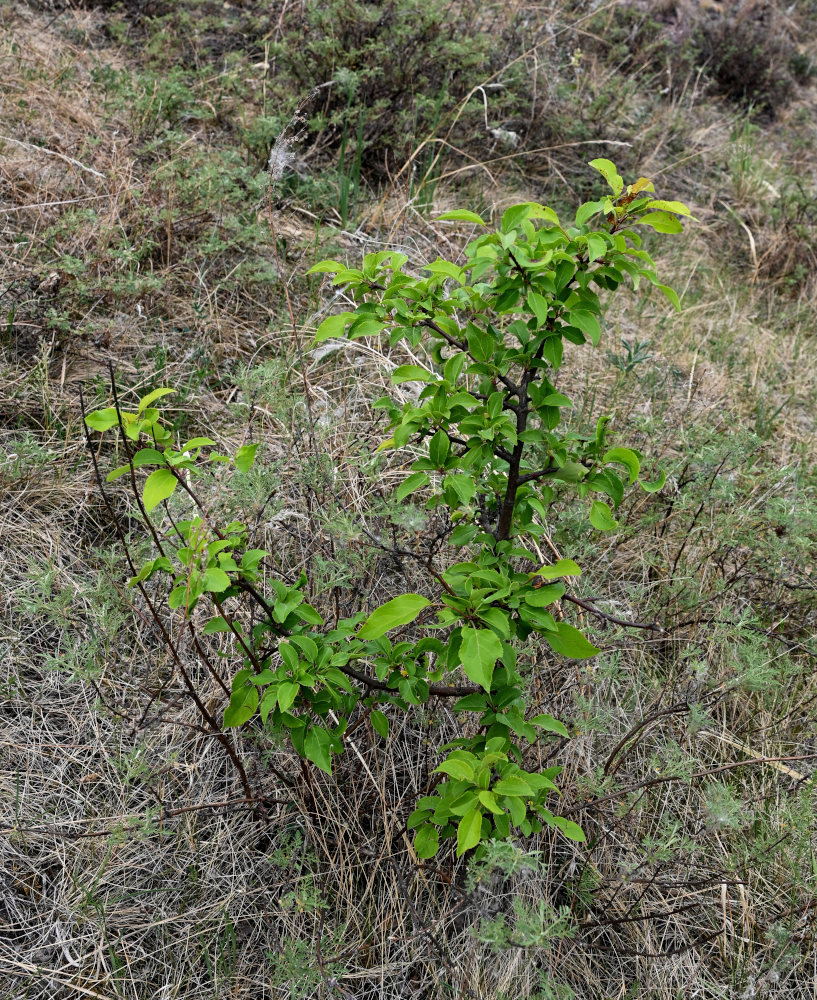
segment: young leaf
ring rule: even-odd
[[[428,370],[417,365],[404,365],[396,368],[391,375],[391,380],[393,384],[397,385],[408,381],[433,382],[437,381],[437,376]]]
[[[438,766],[433,773],[444,773],[458,780],[464,780],[473,781],[474,777],[474,772],[472,767],[465,761],[457,759],[447,759]]]
[[[475,629],[466,625],[462,630],[462,640],[459,656],[466,674],[474,683],[483,687],[486,691],[490,691],[495,663],[502,655],[502,646],[501,641],[495,633],[489,629]]]
[[[531,797],[535,794],[533,788],[521,777],[517,775],[511,775],[497,781],[493,787],[493,791],[497,794],[519,797]]]
[[[474,847],[480,842],[482,821],[482,813],[480,809],[475,808],[463,816],[458,825],[457,838],[457,857],[461,856],[464,852]]]
[[[560,829],[568,839],[579,842],[586,842],[586,837],[580,826],[574,822],[568,820],[563,817],[553,816],[553,825]]]
[[[249,445],[242,445],[236,453],[235,460],[235,466],[240,472],[245,473],[249,471],[255,459],[255,454],[259,445],[256,443]]]
[[[355,317],[355,313],[347,311],[325,318],[318,327],[315,335],[314,342],[319,343],[328,339],[341,337],[347,327]],[[314,268],[306,274],[312,273],[315,269]]]
[[[345,265],[342,264],[334,260],[329,259],[320,262],[312,266],[306,273],[308,275],[315,273],[336,273],[345,270]]]
[[[590,161],[589,165],[601,173],[607,181],[616,197],[620,195],[624,187],[624,183],[615,166],[609,159],[602,158],[598,158]]]
[[[444,213],[437,217],[437,221],[460,221],[473,223],[484,227],[488,225],[476,214],[470,211],[461,209]]]
[[[680,202],[676,201],[653,200],[649,202],[647,207],[651,210],[662,210],[688,217],[693,221],[699,221],[691,216],[691,212],[687,206]]]
[[[650,226],[656,231],[661,233],[672,234],[678,233],[683,231],[683,227],[681,223],[675,216],[665,212],[649,212],[633,219],[634,224],[642,224]]]
[[[657,480],[650,482],[646,482],[643,480],[639,480],[639,484],[644,491],[648,493],[653,493],[662,489],[666,481],[666,473],[661,469],[659,477]]]
[[[164,387],[159,387],[140,399],[138,407],[138,414],[142,414],[147,407],[156,400],[162,397],[175,392],[174,388]]]
[[[435,856],[439,848],[439,833],[436,827],[426,823],[417,828],[414,841],[414,849],[417,855],[421,859],[429,859]]]
[[[86,424],[92,429],[103,432],[118,424],[118,417],[116,409],[112,407],[95,411],[87,415],[85,419]]]
[[[158,504],[172,495],[177,485],[178,481],[171,471],[167,469],[158,469],[148,476],[143,489],[143,503],[147,512],[150,513]]]
[[[571,559],[562,559],[553,565],[540,568],[533,576],[540,576],[546,580],[552,580],[564,576],[580,576],[582,571],[579,566]]]
[[[623,465],[628,469],[629,475],[629,483],[631,484],[635,482],[639,475],[640,469],[640,462],[638,457],[635,452],[630,449],[621,447],[615,447],[607,451],[602,458],[602,464],[613,463],[618,463]]]
[[[543,637],[555,652],[573,659],[582,659],[592,657],[601,651],[589,642],[581,632],[573,627],[561,621],[557,625],[557,633],[547,632],[542,633]]]
[[[430,481],[428,475],[422,472],[411,474],[396,491],[395,496],[398,502],[403,500],[408,496],[417,490],[427,485]]]
[[[205,572],[203,578],[203,586],[205,591],[220,593],[227,589],[230,585],[230,578],[223,570],[216,567],[209,567]]]
[[[285,681],[278,686],[277,696],[277,700],[279,708],[282,712],[288,712],[291,707],[294,703],[300,691],[300,685],[289,681]]]
[[[607,531],[615,529],[619,524],[612,516],[609,505],[603,501],[595,500],[592,504],[589,517],[592,526],[598,530]]]
[[[357,637],[361,639],[375,639],[379,638],[395,627],[413,622],[421,611],[432,603],[428,599],[417,594],[405,594],[391,600],[373,612],[357,633]]]
[[[304,755],[319,768],[331,775],[331,763],[330,750],[332,738],[326,730],[319,726],[313,726],[307,734],[304,743]]]
[[[378,710],[373,710],[370,715],[372,726],[377,733],[385,739],[388,737],[389,731],[389,722],[387,716],[382,712]]]
[[[548,732],[552,732],[567,738],[569,734],[566,728],[561,722],[549,715],[545,714],[539,714],[531,719],[530,723]]]

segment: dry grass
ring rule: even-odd
[[[309,786],[291,750],[248,736],[239,747],[264,809],[247,804],[223,748],[203,732],[145,609],[122,586],[127,574],[82,443],[78,389],[102,399],[109,362],[132,391],[163,382],[178,386],[191,427],[235,444],[251,433],[264,442],[264,467],[241,503],[286,577],[308,570],[318,605],[347,614],[425,581],[371,544],[368,533],[425,537],[417,512],[393,510],[387,496],[405,472],[401,458],[376,466],[370,456],[380,419],[372,407],[406,350],[359,342],[297,356],[331,302],[297,277],[315,257],[311,211],[289,195],[273,217],[300,326],[290,329],[277,282],[244,277],[248,255],[274,269],[263,198],[246,217],[265,229],[236,242],[216,202],[202,208],[145,148],[150,115],[104,106],[94,74],[105,63],[130,73],[132,54],[109,34],[105,8],[0,4],[3,106],[0,112],[0,289],[4,314],[0,408],[0,607],[0,998],[236,998],[549,997],[541,977],[573,989],[576,998],[804,998],[817,996],[813,798],[815,746],[814,456],[817,396],[810,205],[815,196],[804,137],[815,98],[809,84],[754,136],[734,108],[704,96],[694,76],[659,102],[605,64],[595,21],[568,38],[587,51],[577,97],[592,103],[622,81],[621,118],[598,133],[662,183],[662,193],[690,200],[700,220],[663,262],[688,307],[679,319],[652,296],[615,304],[605,348],[621,356],[619,338],[649,340],[651,357],[623,375],[601,351],[581,355],[564,380],[583,428],[599,412],[615,413],[615,434],[660,460],[672,473],[664,494],[627,503],[613,539],[588,539],[571,509],[551,539],[582,560],[592,587],[620,617],[655,615],[662,634],[598,632],[606,654],[582,668],[527,650],[536,705],[571,724],[573,739],[541,748],[539,761],[563,765],[564,808],[589,834],[586,847],[544,836],[517,845],[527,853],[472,870],[446,856],[417,865],[405,833],[405,816],[459,722],[439,703],[407,720],[394,715],[387,745],[363,726],[350,740],[334,782],[312,773]],[[588,190],[576,162],[612,150],[587,137],[547,135],[558,127],[542,111],[546,151],[451,175],[434,192],[439,204],[500,207],[517,199]],[[356,229],[326,235],[334,255],[397,245],[417,261],[458,253],[457,230],[431,222],[396,185],[366,208]],[[219,159],[233,140],[219,102],[220,77],[209,83],[214,113],[180,125],[170,161]],[[182,653],[212,711],[223,705],[223,691],[185,647]],[[513,948],[527,929],[520,907],[543,914],[546,934]],[[122,236],[133,249],[156,243],[135,272],[122,254]],[[123,491],[113,499],[138,548],[137,525]],[[228,247],[207,258],[197,242],[212,229]],[[60,232],[54,225],[82,206],[95,209]],[[549,79],[554,92],[573,73],[563,65]],[[805,201],[786,194],[799,176]]]

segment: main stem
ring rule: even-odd
[[[520,472],[522,455],[524,450],[524,442],[518,438],[526,430],[529,411],[529,398],[527,389],[536,374],[529,369],[524,372],[519,389],[518,396],[519,403],[516,412],[517,418],[516,422],[517,442],[510,457],[507,484],[499,515],[495,536],[498,541],[509,540],[512,529],[516,495],[520,485]]]

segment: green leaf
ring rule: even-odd
[[[662,210],[688,217],[694,221],[699,221],[691,216],[690,209],[681,202],[675,201],[653,200],[646,206],[651,210]]]
[[[487,706],[487,700],[485,696],[481,694],[472,694],[459,699],[453,706],[453,711],[458,712],[475,711],[484,712]]]
[[[230,704],[224,714],[223,724],[225,728],[237,727],[248,721],[254,714],[259,702],[259,690],[253,686],[245,691],[240,689],[234,693]]]
[[[373,612],[357,633],[357,637],[361,639],[375,639],[379,638],[395,627],[413,622],[422,610],[431,604],[429,600],[417,594],[405,594],[391,600]]]
[[[256,444],[245,445],[241,446],[236,453],[235,458],[235,466],[240,472],[245,473],[249,471],[255,459],[255,453],[259,446],[257,442]]]
[[[439,833],[436,827],[429,824],[423,824],[416,831],[414,841],[414,849],[418,857],[422,859],[429,859],[435,856],[439,848]]]
[[[538,588],[531,592],[526,592],[523,596],[525,602],[528,606],[541,608],[546,607],[558,600],[565,593],[565,586],[561,582]]]
[[[506,805],[512,821],[515,826],[520,827],[525,822],[527,814],[527,809],[521,797],[517,796],[508,796],[506,799]]]
[[[85,419],[86,424],[92,429],[103,432],[118,424],[119,421],[116,409],[112,407],[95,411],[87,415]]]
[[[656,231],[662,233],[673,234],[678,233],[683,231],[683,227],[680,221],[673,215],[661,211],[657,212],[648,212],[647,214],[637,217],[632,221],[636,224],[643,224],[651,227]]]
[[[557,622],[557,633],[549,632],[542,633],[543,637],[555,652],[573,659],[583,659],[591,657],[600,652],[598,648],[591,644],[579,630],[563,622]]]
[[[566,728],[561,722],[549,715],[545,714],[539,714],[531,719],[530,723],[548,732],[552,732],[567,738],[569,734]]]
[[[587,238],[588,256],[588,262],[592,262],[603,256],[607,252],[608,246],[606,241],[602,236],[594,234],[588,234]]]
[[[446,432],[441,429],[436,432],[428,443],[429,455],[430,460],[436,468],[443,468],[450,452],[450,441]]]
[[[560,393],[550,393],[539,401],[537,405],[540,406],[551,406],[555,407],[572,406],[572,401],[568,397]]]
[[[152,403],[156,400],[177,391],[175,389],[167,387],[159,387],[140,399],[138,407],[138,414],[141,414]]]
[[[462,641],[460,649],[460,659],[466,674],[474,683],[483,687],[486,691],[490,691],[495,662],[502,656],[502,646],[501,641],[495,633],[488,629],[475,629],[466,625],[462,630]]]
[[[530,215],[530,203],[521,203],[509,207],[503,214],[501,221],[501,229],[503,233],[508,233],[515,228],[522,224]]]
[[[205,572],[203,576],[203,587],[205,591],[221,593],[229,587],[231,582],[229,576],[223,570],[216,567],[209,567]]]
[[[313,625],[324,625],[324,620],[317,610],[307,603],[301,602],[294,610],[301,620]]]
[[[453,531],[449,539],[450,544],[454,546],[461,546],[466,544],[472,540],[480,530],[476,525],[464,524],[460,524]]]
[[[425,473],[419,472],[413,474],[406,479],[396,491],[395,496],[397,501],[401,501],[417,490],[427,485],[430,481],[429,476]]]
[[[128,585],[133,586],[144,581],[150,577],[157,568],[156,564],[158,560],[151,560],[143,565],[138,573],[129,580]]]
[[[307,734],[304,743],[304,755],[324,772],[331,774],[331,762],[330,751],[332,739],[329,733],[321,727],[313,726]]]
[[[143,503],[148,514],[161,502],[169,498],[173,493],[177,485],[178,481],[171,471],[167,469],[158,469],[148,476],[143,489]]]
[[[589,165],[602,174],[608,183],[616,197],[620,195],[624,187],[624,183],[618,172],[616,167],[609,159],[603,158],[597,158],[589,162]]]
[[[577,227],[581,227],[586,223],[589,218],[603,210],[605,201],[603,200],[592,202],[588,202],[581,205],[576,212],[575,221]]]
[[[540,568],[533,576],[540,576],[547,580],[552,580],[564,576],[580,576],[582,571],[578,565],[571,559],[561,559],[555,565]]]
[[[315,273],[336,273],[345,270],[345,265],[331,259],[327,259],[316,264],[305,273],[308,275]]]
[[[634,483],[639,476],[640,468],[640,462],[638,456],[631,449],[620,447],[616,447],[607,451],[602,458],[602,464],[613,463],[618,463],[624,465],[628,470],[630,484]]]
[[[504,815],[504,811],[498,804],[495,796],[493,792],[488,790],[480,790],[478,794],[479,801],[492,813],[498,815]]]
[[[452,262],[439,258],[431,263],[423,266],[423,270],[429,271],[433,274],[440,274],[452,278],[462,285],[464,282],[463,270]]]
[[[319,343],[328,339],[341,337],[347,327],[355,317],[355,312],[346,311],[341,313],[325,318],[318,327],[315,335],[314,342]],[[306,273],[313,273],[314,268]]]
[[[603,501],[595,500],[592,504],[589,517],[592,526],[598,530],[603,531],[607,531],[612,530],[618,527],[618,523],[613,517],[609,505]]]
[[[682,311],[679,297],[676,291],[672,287],[655,282],[653,282],[654,286],[659,289],[674,306],[678,312]]]
[[[579,309],[573,309],[567,315],[568,322],[577,327],[589,337],[594,346],[598,344],[601,337],[601,327],[598,319],[593,313]]]
[[[530,784],[521,777],[517,775],[511,775],[497,781],[494,785],[492,790],[497,794],[528,798],[534,796],[534,791]]]
[[[379,334],[385,327],[386,323],[380,322],[374,315],[359,314],[350,327],[348,335],[350,339],[355,339]]]
[[[531,311],[535,316],[540,327],[544,325],[547,319],[549,309],[547,300],[540,294],[534,291],[529,291],[527,298],[527,304]]]
[[[378,710],[373,710],[370,716],[372,725],[375,731],[384,739],[388,737],[389,731],[389,722],[387,716],[382,712]]]
[[[476,490],[476,485],[473,479],[469,475],[455,474],[446,476],[443,482],[443,488],[451,487],[454,491],[463,505],[468,504],[474,497]]]
[[[157,450],[152,448],[144,448],[137,452],[133,457],[133,467],[138,468],[153,464],[165,464],[164,456]]]
[[[574,822],[570,821],[563,817],[553,816],[553,825],[560,829],[568,839],[579,842],[586,842],[586,837],[580,826]]]
[[[487,226],[480,216],[470,211],[461,209],[447,212],[437,217],[437,221],[460,221],[473,223],[485,227]]]
[[[659,477],[657,480],[650,482],[646,482],[642,480],[639,480],[639,484],[644,491],[648,493],[653,493],[662,489],[666,481],[666,473],[661,469]]]
[[[474,781],[474,771],[470,764],[465,761],[457,759],[447,759],[438,766],[433,773],[444,773],[458,780]]]
[[[457,836],[457,857],[461,856],[466,851],[476,846],[480,842],[482,821],[482,813],[479,808],[475,808],[462,817],[458,825]]]
[[[210,620],[205,626],[202,631],[202,634],[209,635],[209,634],[230,632],[231,630],[225,619],[221,615]]]
[[[279,708],[282,712],[288,712],[291,707],[294,703],[300,691],[300,685],[290,681],[286,681],[279,684],[277,695],[277,700]]]
[[[391,375],[391,382],[396,385],[409,381],[430,382],[437,382],[437,376],[429,370],[417,365],[403,365],[396,368]]]

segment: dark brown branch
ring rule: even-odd
[[[236,769],[247,797],[252,797],[252,790],[243,763],[226,735],[206,707],[185,668],[172,639],[168,634],[163,621],[150,599],[142,581],[137,586],[161,635],[162,639],[182,677],[186,687],[202,716],[211,727],[217,739],[221,743]],[[133,576],[138,576],[122,526],[104,487],[96,455],[94,451],[85,419],[86,413],[82,388],[80,391],[81,417],[86,442],[91,458],[97,483],[106,508],[112,520],[118,538]],[[129,448],[127,451],[132,481],[138,504],[160,551],[161,544],[156,537],[155,531],[145,511],[135,485],[134,468]],[[123,427],[115,387],[115,378],[112,371],[112,381],[119,425]]]
[[[468,685],[446,685],[434,683],[428,685],[430,695],[441,697],[462,697],[470,694],[479,693],[482,689],[476,686]],[[374,690],[379,690],[396,695],[400,693],[395,689],[388,686],[388,684],[346,665],[338,667],[344,674]]]
[[[569,593],[564,593],[561,599],[568,601],[578,606],[592,614],[603,622],[631,628],[643,629],[660,632],[664,631],[658,623],[654,622],[635,622],[618,618],[598,609],[595,605],[592,600],[579,598]]]

